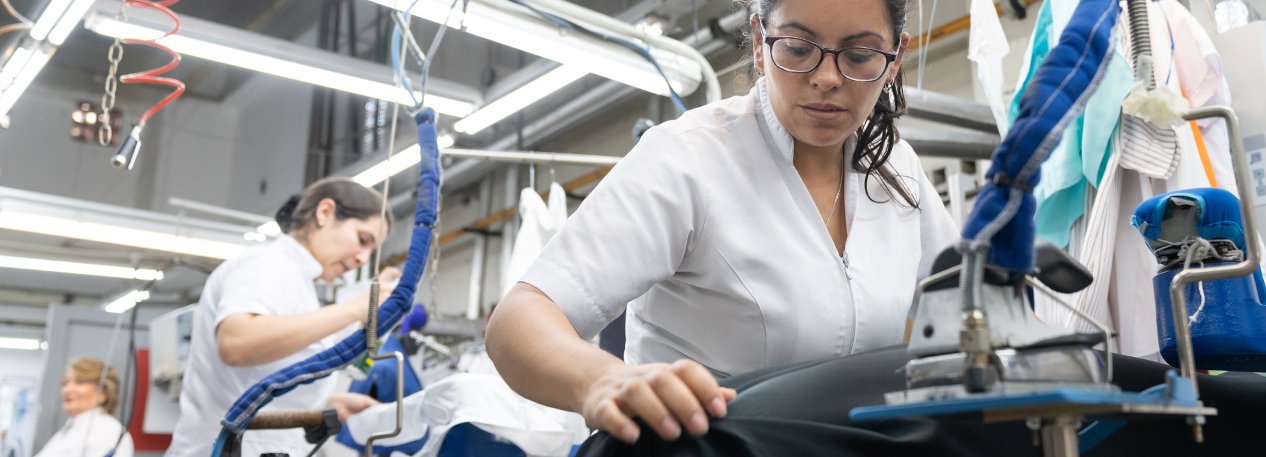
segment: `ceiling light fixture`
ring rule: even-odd
[[[588,74],[587,70],[571,65],[565,65],[551,71],[486,105],[456,123],[454,127],[457,131],[469,134],[474,134],[519,111],[541,99]]]
[[[0,349],[37,350],[41,348],[41,341],[34,339],[22,338],[0,337]]]
[[[30,36],[36,40],[43,40],[47,37],[64,13],[69,7],[73,0],[51,0],[45,8],[30,30]]]
[[[310,59],[308,63],[297,61],[294,51],[298,46],[282,40],[278,43],[254,36],[252,41],[261,41],[256,48],[244,43],[219,40],[213,37],[230,37],[244,32],[215,24],[185,20],[180,33],[156,41],[179,53],[333,89],[412,106],[413,101],[408,92],[391,83],[331,70]],[[101,35],[117,38],[153,39],[163,35],[169,27],[144,21],[135,14],[130,14],[128,22],[122,22],[98,12],[87,19],[85,27]],[[440,113],[463,118],[473,111],[474,104],[432,93],[425,96],[426,104]],[[211,33],[199,33],[194,29],[201,29]],[[374,64],[367,62],[359,62],[362,66]],[[384,71],[384,79],[391,73]],[[314,49],[307,52],[320,52]]]
[[[150,298],[150,291],[142,290],[133,290],[128,292],[106,305],[105,304],[104,310],[111,313],[121,313],[133,308],[140,302],[144,301]]]
[[[0,69],[0,116],[6,116],[18,99],[22,95],[49,60],[50,53],[37,44],[31,44],[30,46],[17,49]]]
[[[245,250],[245,245],[182,236],[91,222],[84,222],[68,219],[10,211],[0,212],[0,229],[5,229],[113,244],[221,259],[227,259]]]
[[[65,11],[60,20],[52,27],[47,36],[48,41],[54,45],[60,46],[84,16],[94,3],[94,0],[74,0]],[[34,28],[31,35],[34,37]],[[42,14],[40,19],[45,18]]]
[[[53,260],[0,255],[0,268],[10,268],[61,273],[131,279],[146,281],[164,279],[163,271],[117,266]]]

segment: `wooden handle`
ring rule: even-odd
[[[283,429],[320,426],[324,423],[323,410],[290,410],[288,411],[281,411],[263,412],[256,415],[247,426],[247,430],[276,429]]]

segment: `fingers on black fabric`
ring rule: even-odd
[[[602,402],[597,408],[597,428],[604,430],[621,440],[628,443],[633,443],[637,441],[640,434],[640,430],[636,424],[627,416],[621,410],[613,399],[609,399]]]
[[[626,406],[636,417],[640,417],[658,432],[660,436],[667,440],[676,440],[680,435],[681,431],[679,423],[671,414],[660,397],[650,383],[640,379],[628,383],[621,389],[621,396]]]

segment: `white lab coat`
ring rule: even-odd
[[[283,235],[271,243],[252,247],[220,265],[207,280],[195,318],[189,361],[180,398],[181,413],[166,457],[208,457],[221,428],[220,422],[234,401],[256,382],[271,374],[332,346],[334,338],[328,337],[278,361],[252,367],[229,367],[219,360],[214,329],[226,318],[234,314],[290,315],[316,311],[320,307],[314,283],[324,269],[301,244],[289,236]],[[305,442],[302,429],[251,431],[243,435],[242,456],[256,456],[268,452],[284,452],[296,457],[305,456],[313,447]],[[333,377],[326,377],[298,387],[284,395],[275,398],[260,411],[324,408],[333,393],[337,380]]]
[[[122,423],[98,407],[81,413],[68,419],[61,429],[54,434],[35,457],[102,457],[115,448],[116,441],[123,430]],[[134,453],[133,441],[130,434],[124,434],[123,439],[119,442],[115,457],[133,457]]]
[[[792,163],[793,139],[774,115],[761,79],[750,94],[712,103],[649,130],[576,211],[521,280],[540,289],[558,305],[582,338],[590,339],[628,307],[625,359],[630,364],[694,359],[721,377],[781,364],[844,355],[899,343],[918,277],[926,274],[935,256],[960,236],[909,144],[902,142],[894,146],[889,163],[920,201],[921,209],[900,207],[878,181],[849,168],[841,202],[849,236],[841,258],[808,191]],[[845,149],[851,155],[851,139]]]

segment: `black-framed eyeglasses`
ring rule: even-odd
[[[897,53],[861,46],[851,46],[838,49],[825,48],[807,39],[789,36],[771,36],[766,32],[761,19],[757,19],[765,43],[769,46],[771,59],[776,66],[785,71],[796,73],[808,73],[814,71],[825,58],[825,54],[831,54],[841,75],[850,80],[858,82],[869,82],[877,80],[883,76],[887,68],[897,58]]]

